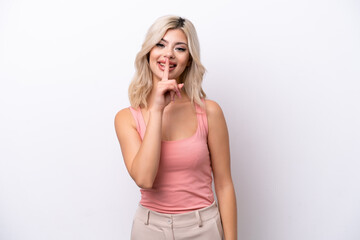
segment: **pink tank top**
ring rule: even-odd
[[[196,104],[197,120],[198,126],[195,134],[189,138],[173,141],[162,141],[161,150],[161,154],[158,172],[154,182],[152,189],[140,189],[141,193],[141,199],[140,204],[154,211],[165,213],[183,213],[199,209],[211,205],[214,201],[214,195],[212,189],[212,171],[209,151],[207,143],[208,126],[207,123],[206,111]],[[131,112],[135,119],[138,131],[142,139],[145,133],[146,127],[140,108],[136,109],[130,107]]]

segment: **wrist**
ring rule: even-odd
[[[149,113],[152,115],[160,115],[158,114],[162,115],[164,110],[165,109],[154,108],[156,107],[150,107],[149,109]]]

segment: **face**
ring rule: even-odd
[[[160,41],[151,49],[149,57],[149,62],[150,68],[153,74],[153,81],[161,81],[165,67],[165,59],[168,58],[169,60],[169,79],[174,79],[178,80],[180,76],[184,71],[186,67],[190,64],[189,59],[190,54],[189,53],[188,44],[186,36],[182,30],[178,29],[169,29]]]

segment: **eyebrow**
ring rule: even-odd
[[[174,44],[177,45],[181,44],[188,45],[186,43],[182,42],[178,42]],[[162,38],[161,41],[163,41],[167,43],[168,43],[168,41]]]

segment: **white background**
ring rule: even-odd
[[[309,0],[287,1],[281,0],[223,1],[96,1],[74,0],[58,1],[36,0],[28,1],[0,0],[0,240],[110,240],[129,239],[132,218],[140,197],[139,190],[126,172],[112,122],[117,111],[128,106],[127,89],[134,72],[133,62],[149,26],[160,16],[174,14],[189,18],[196,26],[201,44],[202,60],[208,71],[203,82],[208,97],[221,105],[226,117],[230,134],[233,178],[237,194],[239,240],[360,240],[360,125],[360,2],[353,0]]]

